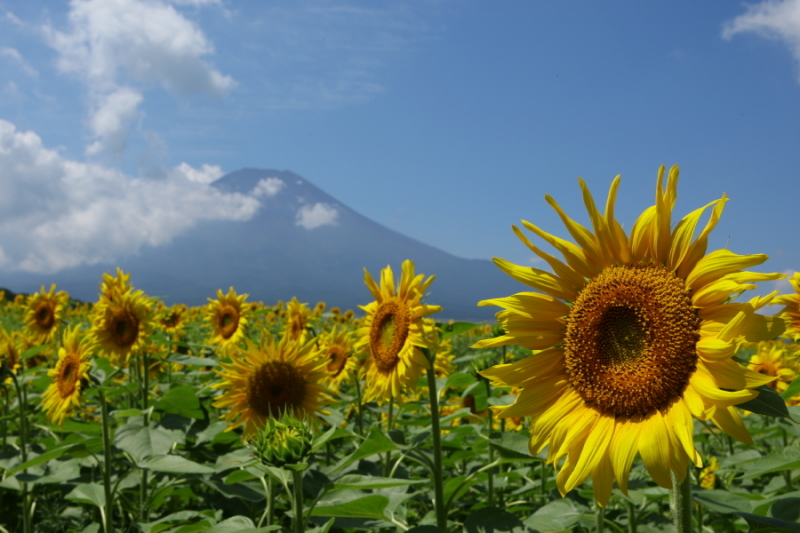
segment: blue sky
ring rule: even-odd
[[[256,197],[218,194],[207,182],[243,166],[294,171],[359,212],[395,230],[459,256],[473,258],[501,257],[525,265],[534,259],[509,229],[523,218],[564,238],[569,235],[543,198],[549,193],[575,218],[588,224],[576,179],[583,176],[601,203],[615,174],[623,175],[616,216],[628,227],[653,200],[657,166],[681,165],[677,217],[726,194],[731,198],[711,244],[741,253],[766,253],[772,257],[761,270],[794,272],[800,263],[796,200],[800,174],[800,0],[768,2],[557,2],[441,0],[402,2],[350,1],[78,0],[67,3],[0,0],[0,268],[51,271],[84,262],[112,260],[145,244],[161,245],[203,219],[247,219],[259,206]]]

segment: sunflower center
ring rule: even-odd
[[[137,341],[139,330],[139,320],[135,315],[126,309],[122,309],[113,313],[112,317],[110,330],[113,340],[119,347],[124,348],[132,346]]]
[[[229,305],[225,305],[220,310],[218,314],[218,321],[220,334],[224,339],[228,339],[233,336],[237,329],[239,324],[239,314],[237,309]]]
[[[410,320],[408,308],[397,297],[383,301],[376,311],[370,332],[370,353],[379,372],[385,375],[391,373],[400,361],[399,354],[403,347],[409,334]]]
[[[51,304],[47,302],[41,302],[37,307],[35,315],[37,324],[43,329],[48,330],[53,327],[55,320],[55,316]]]
[[[65,398],[74,393],[78,379],[79,361],[73,356],[69,356],[63,361],[58,378],[58,386],[59,392],[62,398]]]
[[[662,266],[653,264],[633,264],[608,268],[587,284],[573,304],[568,319],[564,344],[567,371],[572,384],[585,401],[607,413],[628,416],[645,413],[665,406],[683,392],[690,376],[696,369],[696,346],[700,322],[683,280]]]
[[[295,366],[287,362],[279,361],[268,361],[260,366],[250,377],[248,381],[248,401],[251,408],[261,416],[267,417],[284,412],[288,409],[296,410],[301,408],[306,395],[306,383],[302,376]]]
[[[328,353],[329,359],[328,357],[327,371],[334,377],[338,377],[344,369],[348,359],[348,355],[345,349],[338,345],[329,346]]]

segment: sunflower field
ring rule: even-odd
[[[571,242],[526,221],[513,229],[524,245],[550,266],[547,271],[495,259],[498,268],[519,282],[521,292],[475,303],[499,308],[496,324],[454,323],[434,300],[435,276],[418,274],[412,261],[364,275],[364,305],[358,310],[331,309],[323,302],[257,302],[231,288],[209,296],[206,306],[168,305],[137,290],[131,275],[119,269],[102,277],[96,302],[79,302],[53,285],[29,296],[0,290],[0,532],[344,532],[377,531],[419,533],[454,532],[779,532],[800,531],[800,301],[800,272],[789,279],[794,293],[747,296],[755,282],[777,280],[785,275],[748,271],[769,258],[708,249],[708,237],[723,213],[725,196],[673,221],[671,213],[677,197],[678,168],[660,168],[655,201],[626,232],[613,215],[619,176],[612,183],[602,212],[583,182],[579,181],[591,228],[572,220],[549,195],[546,200],[562,218]],[[539,248],[532,235],[552,247],[561,259]]]

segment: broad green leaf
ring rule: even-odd
[[[115,419],[126,418],[137,416],[143,416],[143,411],[139,409],[125,409],[123,410],[116,410],[111,412],[111,416],[115,418]]]
[[[351,438],[355,436],[352,432],[344,428],[332,427],[329,430],[313,439],[311,451],[313,452],[319,449],[327,443],[333,440],[344,437]]]
[[[170,362],[188,366],[218,366],[219,364],[216,360],[175,353],[170,355],[165,359]]]
[[[149,457],[138,464],[139,468],[160,472],[183,474],[212,474],[216,471],[211,467],[194,462],[180,456],[172,455],[155,455]]]
[[[465,387],[471,385],[476,382],[476,378],[470,374],[462,373],[454,373],[449,376],[446,381],[445,387],[450,388],[456,388]]]
[[[493,438],[489,440],[489,445],[498,452],[501,457],[509,459],[527,460],[531,461],[539,459],[530,454],[528,445],[529,439],[526,435],[516,432],[507,431],[500,434],[499,438]]]
[[[88,435],[102,435],[102,424],[98,422],[78,422],[73,420],[67,419],[59,430],[65,433],[82,433]]]
[[[775,518],[761,516],[749,513],[738,512],[733,513],[745,519],[750,527],[748,533],[777,533],[800,532],[800,523],[796,522],[789,522]]]
[[[258,462],[249,448],[239,448],[239,449],[217,458],[215,465],[215,471],[219,473],[232,469],[248,466]]]
[[[239,500],[245,500],[251,502],[262,502],[266,499],[260,483],[254,484],[248,482],[226,485],[215,476],[211,480],[206,477],[201,478],[202,482],[222,494],[225,498]]]
[[[94,444],[96,439],[90,439],[89,441],[77,443],[61,447],[42,454],[21,464],[10,470],[9,474],[12,475],[16,473],[60,457],[66,454],[79,451],[83,451],[87,449],[87,445]]]
[[[81,503],[93,504],[99,507],[103,507],[105,504],[105,495],[103,486],[96,483],[90,484],[78,484],[70,493],[65,496],[66,499]]]
[[[442,530],[436,526],[432,525],[422,525],[413,527],[406,531],[406,533],[447,533]]]
[[[205,531],[205,533],[265,533],[271,531],[280,531],[281,527],[276,525],[257,528],[250,518],[242,516],[235,516],[220,522],[213,527]]]
[[[361,518],[384,519],[384,511],[389,503],[389,499],[385,496],[376,494],[371,494],[359,498],[346,501],[341,500],[327,504],[321,502],[311,511],[311,516],[334,517],[344,517]]]
[[[225,478],[224,483],[227,485],[248,481],[254,479],[258,479],[256,476],[246,470],[236,470],[232,472]]]
[[[713,511],[724,514],[728,514],[741,512],[743,509],[750,510],[751,506],[750,500],[742,496],[727,491],[717,490],[695,490],[692,495],[693,501]]]
[[[441,336],[442,339],[461,334],[474,329],[485,325],[485,323],[455,322],[451,324],[449,323],[441,323],[437,322],[436,324],[442,333]]]
[[[556,500],[547,504],[539,509],[523,522],[527,526],[533,529],[541,532],[550,531],[562,531],[570,528],[578,522],[581,517],[581,513],[570,500]]]
[[[467,533],[489,533],[496,532],[525,533],[526,529],[524,525],[517,516],[497,507],[484,507],[471,513],[466,519],[464,523],[464,528]]]
[[[201,514],[196,511],[178,511],[180,512],[173,513],[156,521],[147,523],[139,523],[137,524],[142,531],[142,533],[157,533],[162,530],[171,527],[168,523],[177,521],[184,522],[194,518],[205,518]]]
[[[202,419],[206,416],[200,407],[200,402],[193,388],[189,386],[177,386],[169,389],[167,393],[155,404],[154,409],[165,412],[184,416],[188,418]]]
[[[367,476],[353,474],[349,474],[341,477],[333,482],[325,485],[328,491],[333,491],[347,489],[379,489],[383,488],[405,486],[413,484],[425,483],[429,480],[410,480],[391,478]]]
[[[54,342],[49,344],[41,345],[34,346],[26,350],[22,353],[21,358],[24,362],[31,358],[48,349],[54,345]]]
[[[742,409],[755,413],[767,416],[782,418],[788,418],[789,414],[784,400],[778,393],[768,386],[765,385],[752,390],[759,391],[758,397],[741,404],[737,404],[736,407]]]
[[[783,470],[792,470],[800,468],[800,447],[794,446],[790,446],[765,456],[758,460],[748,464],[743,476],[745,478],[749,478],[772,472]]]
[[[150,456],[168,454],[174,444],[183,442],[183,434],[175,430],[168,430],[158,427],[146,427],[139,423],[130,421],[117,429],[115,437],[115,445],[132,456],[138,463]]]
[[[790,385],[781,395],[784,400],[788,400],[794,396],[800,393],[800,377],[796,377]]]
[[[338,471],[354,462],[373,455],[397,449],[397,446],[387,437],[383,433],[379,427],[373,426],[370,430],[370,432],[365,441],[351,454],[340,461],[330,472],[331,473]]]
[[[776,501],[772,506],[770,510],[772,517],[782,520],[793,522],[797,522],[800,517],[800,498],[796,497],[789,498],[786,498]]]

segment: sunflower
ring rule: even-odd
[[[69,415],[73,408],[79,406],[80,394],[83,384],[87,380],[90,366],[89,359],[94,347],[93,343],[88,337],[80,338],[80,326],[75,326],[64,331],[62,345],[59,349],[56,367],[48,371],[48,376],[53,380],[43,394],[41,405],[51,423],[63,426],[65,418]]]
[[[24,320],[24,324],[32,340],[38,343],[45,344],[51,342],[57,331],[62,321],[65,308],[69,300],[68,294],[64,291],[55,292],[56,285],[52,284],[49,291],[45,291],[44,286],[40,287],[40,292],[35,293],[28,297]]]
[[[408,260],[403,262],[400,284],[395,290],[394,278],[390,265],[381,271],[381,283],[379,288],[366,268],[364,281],[376,301],[361,307],[367,313],[363,325],[358,331],[359,338],[356,345],[358,353],[369,353],[361,370],[366,379],[366,386],[362,402],[366,403],[374,399],[380,404],[400,398],[403,389],[416,383],[423,369],[429,369],[429,363],[421,349],[429,347],[435,340],[436,331],[433,320],[423,318],[443,309],[439,306],[425,305],[420,301],[435,277],[431,276],[423,282],[424,275],[415,275],[413,262]]]
[[[756,372],[776,379],[768,385],[780,394],[786,391],[791,383],[798,375],[798,358],[797,347],[793,344],[774,340],[760,342],[757,346],[757,351],[751,358],[749,362],[749,368]]]
[[[103,280],[100,284],[100,295],[101,299],[112,300],[121,295],[132,290],[132,287],[130,283],[130,273],[123,272],[121,268],[117,267],[115,276],[108,273],[102,273]]]
[[[785,336],[790,339],[796,341],[800,341],[800,272],[795,272],[789,280],[795,291],[794,294],[790,294],[780,295],[774,299],[774,303],[785,306],[778,316],[784,319],[786,326]]]
[[[218,301],[208,298],[209,302],[206,308],[206,319],[210,324],[212,328],[210,343],[217,346],[225,346],[238,343],[244,336],[250,314],[250,307],[244,304],[248,294],[237,295],[232,286],[225,296],[219,288],[217,292]]]
[[[321,355],[326,362],[327,377],[322,381],[332,390],[338,392],[343,381],[352,376],[358,370],[358,360],[354,353],[354,341],[352,332],[347,329],[335,326],[330,331],[322,334],[318,337]]]
[[[183,304],[177,304],[163,310],[160,314],[158,321],[159,326],[169,335],[174,339],[180,337],[186,323],[185,316],[187,310],[187,306]]]
[[[151,301],[141,290],[133,291],[129,289],[124,293],[113,293],[111,300],[101,294],[100,300],[95,306],[93,311],[91,335],[96,340],[100,354],[106,357],[115,365],[124,365],[133,353],[142,347],[152,329],[152,322]]]
[[[299,342],[303,342],[307,339],[308,333],[307,328],[311,320],[312,312],[305,304],[298,301],[294,296],[291,301],[287,302],[286,307],[286,323],[285,328],[291,340]]]
[[[226,389],[224,393],[215,400],[214,407],[231,407],[223,416],[229,424],[226,432],[244,424],[243,439],[248,441],[259,428],[263,427],[267,419],[288,411],[299,417],[306,415],[316,420],[324,405],[331,403],[330,390],[320,383],[326,378],[326,359],[321,357],[314,341],[303,344],[293,342],[286,333],[277,344],[269,331],[264,331],[260,346],[245,338],[246,349],[241,350],[234,346],[227,348],[231,363],[221,362],[222,371],[215,371],[224,380],[211,386],[217,389]]]
[[[3,365],[16,375],[22,364],[20,347],[23,343],[23,339],[21,333],[16,331],[9,332],[0,326],[0,365]],[[6,378],[9,382],[12,378]]]
[[[746,444],[753,441],[733,407],[759,395],[753,389],[775,379],[746,369],[731,358],[743,341],[757,341],[770,334],[756,310],[770,303],[776,293],[736,304],[730,300],[744,291],[756,287],[750,282],[779,279],[783,275],[746,272],[741,269],[764,263],[767,255],[738,255],[724,249],[706,254],[708,236],[718,222],[728,198],[724,197],[694,211],[672,226],[671,217],[677,195],[678,167],[671,167],[665,189],[663,165],[657,176],[656,204],[643,212],[627,235],[613,215],[619,176],[612,182],[604,214],[600,212],[583,180],[579,180],[593,231],[570,219],[550,195],[545,198],[561,218],[577,245],[549,234],[524,220],[523,225],[562,253],[564,262],[536,247],[516,226],[512,228],[526,246],[550,265],[553,273],[494,259],[503,272],[537,290],[480,302],[505,308],[496,315],[506,334],[477,342],[476,348],[514,344],[539,352],[512,363],[495,366],[481,373],[499,384],[523,389],[512,405],[498,408],[501,417],[531,416],[530,452],[535,456],[549,446],[547,461],[560,468],[555,482],[563,496],[592,475],[595,498],[602,507],[608,503],[614,479],[626,495],[628,475],[634,458],[639,453],[650,475],[661,487],[672,488],[671,471],[683,482],[690,461],[699,467],[703,464],[693,442],[693,418],[713,421],[720,429]],[[711,215],[703,230],[693,239],[700,217],[711,207]]]

